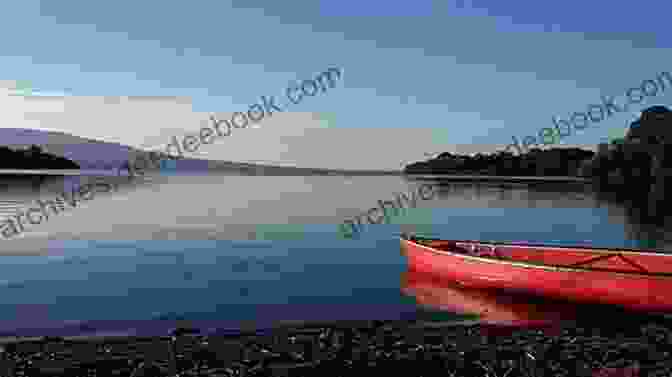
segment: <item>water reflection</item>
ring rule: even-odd
[[[461,287],[456,284],[444,281],[427,274],[410,270],[403,274],[401,288],[403,293],[414,297],[421,306],[442,311],[465,315],[476,315],[481,322],[491,324],[518,325],[528,325],[545,324],[576,319],[577,306],[565,303],[545,301],[534,297],[516,296],[496,291]]]
[[[401,289],[404,294],[414,298],[421,307],[441,313],[446,312],[462,315],[477,316],[479,322],[485,325],[494,325],[508,327],[545,328],[556,328],[561,325],[591,322],[596,323],[605,318],[614,318],[614,316],[623,316],[631,319],[638,315],[619,308],[607,305],[589,305],[559,300],[553,300],[525,294],[513,294],[496,290],[477,289],[463,287],[427,274],[409,270],[402,274],[401,283]]]

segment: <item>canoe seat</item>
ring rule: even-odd
[[[495,245],[485,245],[473,243],[474,244],[466,244],[462,242],[440,240],[442,241],[430,241],[426,243],[427,246],[441,250],[453,252],[468,255],[482,257],[487,257],[499,259],[505,259],[498,251]]]

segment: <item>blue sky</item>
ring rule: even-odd
[[[281,95],[290,81],[306,79],[330,67],[342,67],[345,79],[335,89],[290,108],[290,112],[318,114],[317,123],[308,121],[297,126],[291,115],[272,123],[278,133],[255,130],[237,139],[239,146],[211,151],[211,158],[224,159],[289,161],[305,167],[394,168],[403,160],[421,159],[424,152],[440,152],[462,145],[464,151],[490,151],[511,141],[511,135],[523,137],[551,125],[551,115],[563,117],[592,103],[599,103],[600,95],[621,95],[629,88],[672,68],[668,19],[672,5],[661,1],[620,2],[436,1],[390,2],[386,1],[201,1],[197,2],[121,1],[109,2],[24,0],[5,11],[0,31],[4,37],[0,53],[1,80],[27,80],[44,92],[67,92],[77,96],[175,96],[191,98],[194,112],[233,112],[252,104],[262,95]],[[198,125],[172,123],[162,110],[154,123],[128,121],[111,128],[92,121],[40,118],[40,127],[139,145],[179,129],[186,131],[198,129]],[[613,128],[623,128],[632,115],[624,112],[565,140],[570,144],[596,145]],[[31,102],[20,106],[5,105],[3,127],[37,127],[34,122],[22,124],[19,112],[45,105]],[[56,111],[80,112],[91,108],[90,99],[81,99],[88,104],[70,104]],[[280,147],[271,146],[288,129],[291,144]],[[671,105],[669,93],[646,103]],[[303,139],[295,133],[300,127],[321,129],[306,132]],[[347,144],[352,137],[363,140]],[[372,157],[372,143],[378,144]]]

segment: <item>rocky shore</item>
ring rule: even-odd
[[[510,329],[466,323],[389,321],[349,322],[282,327],[269,332],[202,336],[184,331],[169,337],[145,338],[100,338],[84,340],[69,340],[57,338],[8,343],[3,346],[0,363],[0,375],[7,376],[308,376],[354,376],[361,372],[411,376],[666,376],[672,375],[672,324],[659,320],[619,319],[610,318],[612,324],[570,324],[543,331],[539,329]]]

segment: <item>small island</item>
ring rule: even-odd
[[[53,155],[45,152],[38,145],[33,145],[25,150],[14,150],[4,146],[0,146],[0,170],[36,170],[59,169],[81,169],[77,163],[63,157]]]

